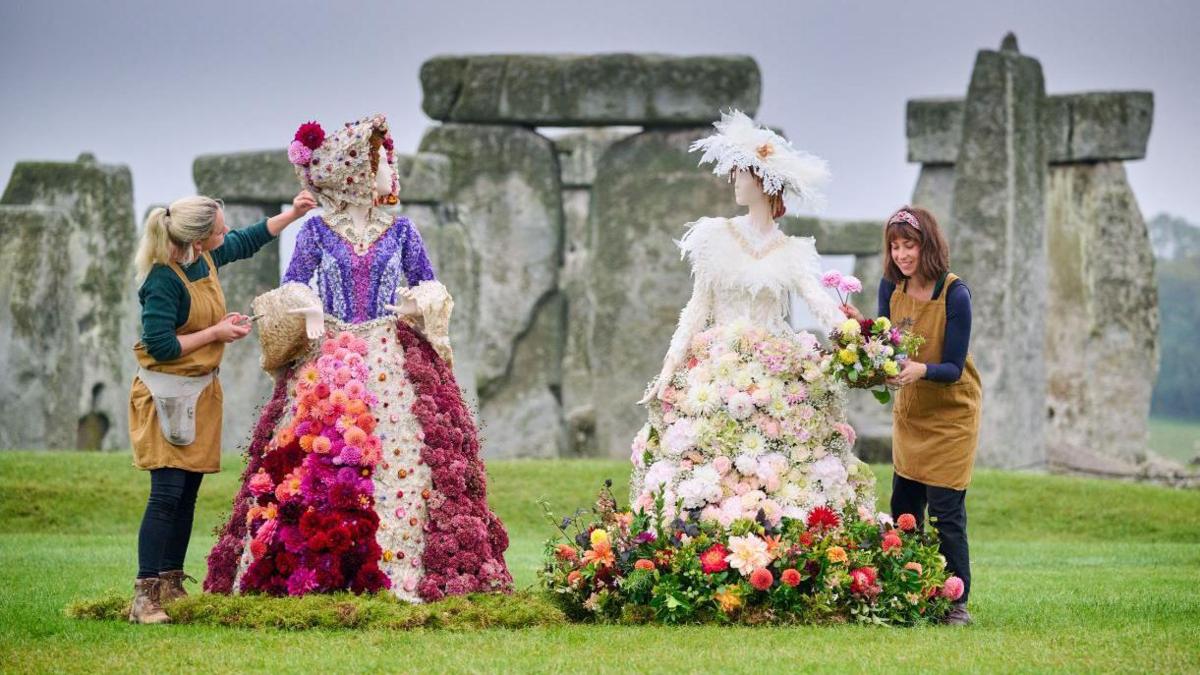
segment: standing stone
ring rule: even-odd
[[[562,352],[563,320],[558,285],[563,223],[562,189],[555,150],[551,141],[525,128],[447,123],[430,129],[421,142],[421,151],[447,155],[452,165],[448,201],[454,203],[479,260],[476,339],[478,350],[475,373],[487,457],[559,455],[563,447],[560,363],[540,360]]]
[[[1047,312],[1046,350],[1049,460],[1054,468],[1111,474],[1128,473],[1128,467],[1144,462],[1150,399],[1158,368],[1158,317],[1153,255],[1146,227],[1120,161],[1103,163],[1054,166],[1050,171],[1047,201],[1048,254],[1051,260]]]
[[[762,79],[756,62],[750,56],[672,56],[645,54],[553,55],[526,54],[439,56],[422,64],[423,110],[433,119],[444,121],[566,127],[627,125],[672,126],[698,125],[715,120],[721,108],[736,107],[753,117],[758,108]]]
[[[704,216],[731,216],[738,212],[731,185],[697,166],[697,156],[686,151],[691,142],[712,132],[708,127],[672,130],[651,129],[615,143],[598,163],[589,215],[590,285],[593,311],[590,342],[597,445],[601,454],[627,458],[632,437],[645,422],[645,410],[637,404],[648,381],[658,373],[680,313],[690,295],[692,285],[687,263],[682,260],[675,241],[684,233],[686,224]]]
[[[592,188],[598,161],[613,143],[629,136],[634,132],[617,129],[588,129],[554,138],[561,168],[564,215],[564,251],[559,285],[565,300],[566,341],[562,362],[562,400],[566,426],[567,452],[569,456],[593,456],[599,454],[596,438],[596,407],[604,403],[593,400],[592,382],[593,370],[591,351],[593,301],[590,279],[592,251],[590,247],[588,220]]]
[[[1046,299],[1045,198],[1046,159],[1040,132],[1040,112],[1045,95],[1041,66],[1036,60],[1019,54],[1007,38],[1002,51],[982,51],[978,54],[964,107],[963,138],[955,167],[956,177],[949,237],[956,270],[973,289],[972,352],[982,378],[984,401],[978,459],[981,465],[1009,468],[1041,467],[1046,464],[1044,344]]]
[[[259,410],[269,398],[274,385],[272,378],[261,369],[261,347],[257,336],[252,335],[226,346],[221,365],[220,375],[224,396],[222,446],[225,451],[243,450],[248,446],[250,437],[258,419]],[[280,279],[279,244],[273,240],[257,252],[252,258],[231,263],[219,269],[219,277],[225,297],[227,311],[251,315],[251,301],[259,295],[278,287]],[[227,225],[232,229],[248,226],[279,211],[277,206],[273,208],[240,204],[226,204],[224,212]]]
[[[29,449],[69,449],[77,447],[77,419],[82,424],[79,405],[83,356],[78,347],[79,332],[76,320],[75,271],[71,255],[61,255],[65,239],[77,229],[65,210],[42,206],[4,206],[0,206],[0,377],[0,448]]]
[[[954,190],[956,174],[954,164],[926,164],[921,167],[910,205],[927,209],[934,215],[943,231],[948,237],[954,228],[952,218],[953,212]],[[951,250],[951,266],[956,263],[955,251]]]
[[[30,248],[18,250],[3,273],[11,279],[13,295],[0,296],[0,305],[8,304],[14,320],[9,345],[34,361],[0,375],[7,387],[28,385],[11,379],[16,370],[28,373],[42,372],[52,378],[38,385],[44,396],[29,394],[28,408],[6,408],[14,419],[42,417],[54,410],[53,431],[48,426],[41,437],[29,429],[20,432],[27,448],[74,447],[89,449],[128,448],[128,394],[134,368],[132,352],[137,324],[131,262],[136,246],[131,174],[126,166],[100,164],[87,152],[75,162],[21,162],[16,165],[0,204],[48,207],[58,212],[15,210],[11,226],[29,225]],[[23,294],[45,300],[27,308],[34,313],[57,312],[63,315],[53,321],[45,317],[19,319]],[[61,280],[19,278],[19,274],[59,273]],[[62,355],[62,347],[73,353],[61,366],[48,360]],[[22,333],[36,325],[50,332],[43,334]],[[66,396],[74,402],[69,409],[57,401]],[[58,347],[50,341],[64,340]]]

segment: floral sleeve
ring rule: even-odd
[[[667,359],[677,362],[683,358],[693,337],[706,327],[712,310],[712,291],[711,286],[702,275],[697,274],[693,288],[692,296],[681,312],[679,321],[668,350]]]
[[[402,268],[409,286],[415,287],[424,281],[436,281],[436,276],[427,254],[420,234],[416,227],[409,223],[408,224],[402,250]]]
[[[308,285],[321,260],[321,250],[312,229],[311,220],[301,226],[297,238],[294,251],[286,273],[283,278],[282,283],[295,282]]]

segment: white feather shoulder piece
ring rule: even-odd
[[[716,289],[743,289],[753,295],[765,290],[781,297],[788,291],[798,289],[805,278],[815,276],[819,267],[819,257],[812,237],[783,236],[783,242],[759,258],[747,249],[745,241],[739,239],[737,226],[731,219],[706,217],[689,224],[687,230],[678,243],[683,257],[689,260],[694,277]]]

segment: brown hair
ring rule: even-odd
[[[775,194],[766,194],[764,189],[764,193],[768,200],[772,213],[772,218],[777,219],[786,214],[786,207],[784,203],[783,190]],[[763,181],[753,170],[749,170],[760,190],[763,190]],[[730,183],[735,180],[738,169],[734,169],[729,175]]]
[[[906,212],[916,217],[921,229],[913,227],[910,223],[893,218],[885,226],[883,241],[883,277],[896,285],[906,278],[892,258],[891,253],[891,243],[898,238],[917,242],[920,247],[917,274],[927,280],[938,280],[949,271],[949,247],[937,221],[931,212],[921,207],[904,206],[897,213]]]

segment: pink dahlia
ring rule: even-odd
[[[941,592],[942,596],[952,601],[956,601],[961,598],[965,590],[965,586],[963,580],[956,576],[951,576],[946,581]]]
[[[295,140],[289,146],[287,150],[287,155],[289,160],[293,165],[302,166],[306,166],[312,161],[312,150],[302,143],[301,141]]]
[[[758,568],[751,573],[749,580],[753,587],[760,591],[766,591],[773,585],[774,578],[771,572],[766,568]]]
[[[821,279],[822,285],[828,288],[837,288],[842,281],[842,277],[841,273],[835,270],[829,270],[824,273]]]

